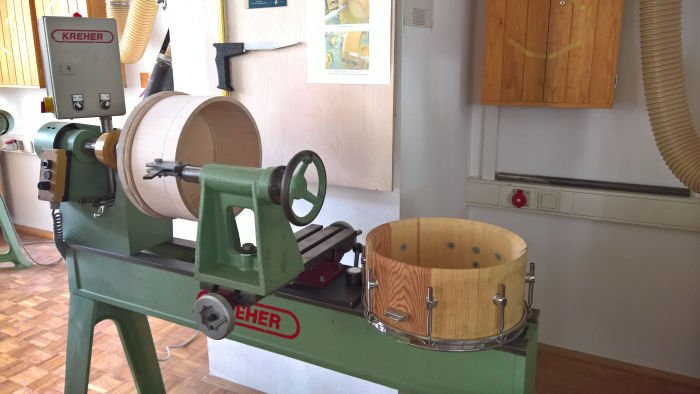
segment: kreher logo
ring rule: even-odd
[[[72,30],[59,29],[52,31],[51,36],[54,41],[61,43],[100,43],[105,44],[112,43],[114,39],[114,35],[110,31],[100,30]]]
[[[250,307],[241,306],[239,305],[235,307],[235,312],[236,326],[244,327],[250,329],[283,338],[288,339],[294,339],[300,334],[300,324],[298,318],[290,311],[285,309],[263,304],[256,304]]]

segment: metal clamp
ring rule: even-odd
[[[528,309],[531,309],[533,304],[534,298],[535,271],[535,263],[531,262],[529,267],[529,271],[527,272],[525,277],[525,281],[528,285],[528,294],[527,301]]]
[[[498,306],[498,319],[499,341],[503,340],[503,335],[505,328],[505,308],[507,304],[506,287],[504,283],[498,283],[498,292],[494,295],[492,299],[494,304]]]
[[[438,301],[434,296],[432,287],[428,287],[428,293],[425,299],[426,306],[428,311],[427,316],[427,337],[429,342],[432,342],[432,314],[433,310],[437,305]]]
[[[373,299],[372,296],[372,290],[378,287],[379,283],[374,277],[373,273],[373,269],[366,269],[367,273],[366,288],[365,287],[366,293],[366,299],[367,303],[366,308],[369,315],[373,315],[372,306]]]
[[[391,309],[387,309],[384,313],[384,316],[388,318],[397,322],[401,322],[405,321],[407,317],[405,313],[389,308]]]

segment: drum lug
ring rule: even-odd
[[[528,295],[527,300],[528,310],[532,308],[533,303],[534,299],[534,295],[535,273],[535,263],[531,262],[529,267],[529,271],[527,272],[525,277],[525,281],[528,285]]]
[[[384,312],[384,316],[388,318],[397,322],[402,322],[406,320],[406,314],[402,312],[398,311],[394,309],[388,309]]]
[[[504,339],[503,334],[505,330],[505,308],[507,304],[506,287],[504,283],[498,283],[498,292],[494,295],[492,299],[494,304],[498,306],[498,318],[499,342]]]
[[[373,314],[372,306],[373,298],[372,296],[373,290],[379,286],[379,282],[374,278],[373,269],[367,267],[366,271],[367,273],[366,288],[365,286],[367,306],[366,304],[367,313],[371,316]]]
[[[433,310],[437,305],[438,301],[434,296],[432,287],[428,287],[428,293],[425,299],[426,306],[428,311],[427,316],[427,335],[429,343],[432,343],[432,316]]]

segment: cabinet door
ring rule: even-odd
[[[482,101],[486,104],[517,103],[526,101],[542,102],[546,60],[547,36],[550,0],[489,0],[487,9],[482,78]]]
[[[489,0],[487,9],[482,79],[482,100],[483,104],[508,105],[531,105],[565,107],[612,107],[623,4],[623,0]]]
[[[613,102],[623,2],[622,0],[552,0],[550,15],[546,70],[544,90],[544,102],[554,104],[567,104],[571,106],[596,107],[611,107]]]

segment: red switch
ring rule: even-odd
[[[518,208],[521,208],[527,205],[527,198],[523,190],[522,189],[518,189],[513,195],[511,200],[513,205]]]

